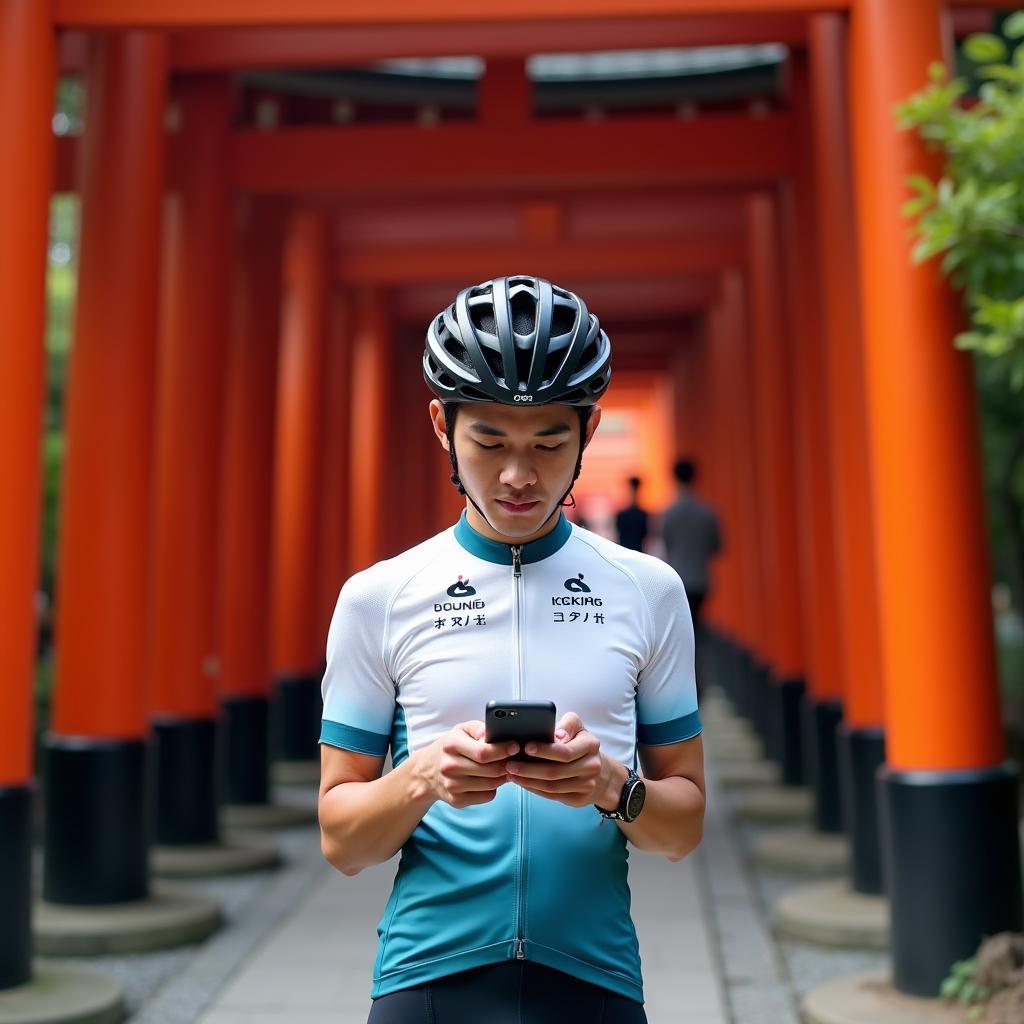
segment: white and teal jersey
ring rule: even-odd
[[[390,749],[396,765],[461,722],[482,719],[491,699],[541,699],[554,701],[558,715],[575,711],[609,757],[636,766],[638,744],[664,745],[689,739],[701,732],[695,688],[692,626],[681,580],[669,565],[574,526],[564,518],[540,540],[515,548],[489,540],[472,529],[464,515],[455,527],[346,581],[329,631],[321,743],[381,757]],[[436,801],[404,845],[392,893],[379,925],[372,997],[482,965],[519,957],[535,961],[642,1002],[643,996],[638,946],[630,913],[626,837],[591,806],[572,808],[506,783],[491,803],[458,809]]]

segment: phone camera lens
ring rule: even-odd
[[[503,710],[495,710],[495,718],[502,718],[506,717],[507,712]]]

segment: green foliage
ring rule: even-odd
[[[949,1001],[956,1001],[971,1008],[968,1014],[969,1019],[979,1019],[983,1013],[985,1004],[992,995],[991,989],[977,983],[976,979],[977,963],[976,957],[953,963],[950,973],[942,983],[940,989],[940,997]]]
[[[969,87],[965,78],[950,79],[941,63],[930,69],[930,84],[897,108],[901,127],[915,129],[929,147],[943,151],[946,159],[944,175],[936,182],[918,174],[908,181],[913,196],[904,211],[914,222],[914,260],[921,262],[941,255],[943,272],[964,292],[971,327],[955,339],[959,347],[976,351],[995,361],[1015,392],[1024,390],[1024,44],[1014,41],[1024,35],[1024,11],[1005,20],[1001,36],[982,32],[965,40],[964,54],[979,66],[975,71],[981,82],[976,103],[964,103]]]

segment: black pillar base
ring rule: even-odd
[[[31,871],[33,796],[31,786],[0,788],[0,907],[4,908],[0,920],[0,991],[27,983],[32,977],[31,901],[32,897]]]
[[[867,895],[880,895],[884,893],[879,826],[876,777],[885,760],[885,734],[883,729],[855,729],[843,723],[839,728],[838,739],[842,816],[850,843],[851,855],[850,875],[853,891]]]
[[[145,899],[149,893],[148,851],[151,827],[150,757],[145,740],[107,740],[49,735],[45,745],[45,844],[43,898],[53,903],[72,905],[99,905]]]
[[[270,798],[269,765],[269,699],[265,697],[228,697],[223,700],[224,802],[231,805],[266,805]]]
[[[895,987],[905,994],[933,998],[953,962],[971,956],[983,938],[1003,931],[1022,931],[1022,887],[1017,811],[1018,772],[1015,766],[1005,765],[970,771],[932,771],[898,772],[883,768],[878,778],[884,872],[891,903],[893,976]]]
[[[162,718],[154,721],[157,760],[156,827],[156,842],[163,846],[197,845],[216,842],[219,838],[218,815],[220,793],[217,742],[218,725],[215,719],[180,719]]]
[[[778,706],[777,712],[780,737],[781,777],[782,784],[788,786],[799,786],[805,783],[802,734],[801,705],[806,689],[806,684],[803,678],[789,678],[783,680],[775,687]]]
[[[843,832],[836,731],[842,720],[842,703],[834,700],[817,701],[808,695],[802,702],[804,737],[804,757],[813,798],[812,823],[818,831],[834,834]]]
[[[322,715],[322,703],[320,689],[321,679],[313,675],[279,677],[277,681],[277,701],[274,709],[277,741],[277,756],[283,760],[311,761],[319,759],[319,739]]]

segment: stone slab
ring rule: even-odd
[[[28,984],[0,991],[0,1024],[119,1024],[124,1018],[122,990],[118,984],[104,975],[62,967],[36,965],[33,969],[33,978]]]
[[[727,788],[755,786],[779,786],[780,772],[778,765],[773,762],[763,759],[758,761],[726,762],[720,765],[716,772],[718,784]]]
[[[746,790],[736,794],[735,811],[738,816],[750,822],[769,824],[793,824],[809,821],[812,813],[812,795],[809,790],[803,787],[790,787],[778,785]]]
[[[151,849],[151,869],[157,876],[173,878],[200,878],[221,875],[230,875],[271,869],[281,865],[280,851],[275,846],[227,836],[223,842],[180,846],[159,846]]]
[[[804,1024],[963,1024],[966,1019],[964,1007],[937,999],[926,999],[904,995],[896,991],[889,977],[883,974],[867,973],[840,978],[822,984],[811,990],[804,999],[802,1010]]]
[[[221,810],[220,821],[226,829],[269,829],[286,828],[315,823],[318,818],[315,809],[280,803],[270,803],[255,805],[226,805]]]
[[[43,900],[36,901],[33,914],[34,947],[37,954],[52,956],[89,956],[151,951],[201,941],[219,928],[223,920],[220,906],[214,901],[188,888],[165,884],[156,886],[148,899],[115,904],[88,906],[57,905]]]
[[[271,769],[272,782],[276,785],[318,785],[320,781],[320,763],[317,759],[309,761],[279,761],[272,764]]]
[[[832,876],[845,874],[849,864],[849,843],[845,835],[823,833],[806,824],[794,827],[776,830],[757,836],[752,845],[752,856],[759,866],[767,869],[813,876]]]
[[[889,903],[884,896],[866,895],[854,892],[846,879],[808,883],[787,891],[775,905],[775,924],[779,935],[821,946],[857,949],[885,950],[890,944]]]

